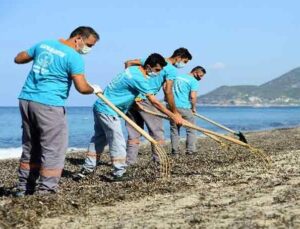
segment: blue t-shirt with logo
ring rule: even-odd
[[[36,102],[47,105],[56,106],[64,106],[65,102],[68,97],[70,88],[72,84],[72,80],[71,75],[84,74],[84,64],[82,56],[74,49],[58,40],[47,40],[39,43],[27,50],[28,55],[33,58],[33,64],[18,99],[22,99]]]
[[[116,76],[105,89],[103,93],[105,97],[113,103],[117,107],[123,112],[126,113],[131,105],[132,105],[136,97],[141,93],[146,95],[150,94],[148,78],[142,73],[141,67],[137,66],[129,67],[121,73]],[[117,113],[114,111],[100,99],[97,99],[94,105],[94,107],[98,112],[113,116],[117,116]]]
[[[178,75],[175,80],[173,86],[173,92],[175,104],[177,108],[190,109],[192,106],[190,98],[190,95],[191,91],[198,91],[199,87],[198,81],[192,76],[188,74],[183,74],[185,75]]]
[[[178,73],[178,72],[177,68],[167,61],[167,65],[161,70],[158,76],[150,77],[149,78],[149,88],[152,94],[156,95],[159,91],[166,80],[175,80]],[[146,60],[147,59],[140,59],[141,64],[144,65]],[[137,97],[144,99],[145,99],[145,97],[144,95],[140,95]]]

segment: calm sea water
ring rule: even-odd
[[[198,107],[198,112],[226,126],[235,130],[248,131],[262,130],[286,127],[300,126],[300,107]],[[19,111],[17,107],[0,107],[0,158],[14,157],[20,154],[21,150],[21,121]],[[69,148],[86,148],[93,133],[93,116],[91,107],[68,107],[67,112],[69,127]],[[223,131],[212,125],[197,118],[197,124],[203,127],[214,131],[223,132]],[[166,137],[169,138],[169,126],[167,121],[164,125],[166,132]],[[182,130],[182,134],[184,134],[184,130]]]

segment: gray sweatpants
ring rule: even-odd
[[[126,146],[125,139],[123,135],[121,121],[119,117],[113,116],[98,112],[99,111],[93,110],[94,116],[94,135],[91,139],[88,149],[88,152],[83,165],[83,168],[89,171],[93,171],[96,167],[97,163],[97,156],[101,157],[100,156],[103,151],[105,146],[108,145],[112,163],[114,169],[113,174],[117,176],[122,176],[126,171],[127,164],[125,163],[126,159]]]
[[[19,106],[22,119],[22,127],[23,131],[22,136],[22,153],[18,173],[19,180],[18,187],[21,190],[29,191],[34,191],[36,184],[38,190],[56,191],[58,186],[62,171],[64,166],[65,154],[67,150],[68,140],[68,134],[66,116],[64,107],[49,106],[34,102],[25,100],[19,100]]]
[[[171,138],[172,154],[176,154],[179,153],[179,149],[180,131],[180,126],[177,126],[174,122],[170,121],[170,130]],[[189,153],[194,153],[196,150],[196,131],[192,129],[188,128],[186,128],[186,152]],[[181,114],[184,119],[192,123],[194,123],[194,116],[191,109],[185,109],[177,108],[178,112]]]
[[[140,110],[134,105],[133,105],[127,114],[129,118],[142,128],[144,128],[144,124],[146,124],[148,130],[150,135],[160,144],[164,144],[164,133],[163,122],[162,118],[146,113]],[[134,129],[131,125],[126,122],[126,128],[128,133],[127,148],[127,157],[126,161],[128,165],[135,164],[137,161],[137,159],[141,134]],[[144,100],[140,102],[142,106],[149,110],[156,111],[154,112],[159,112],[151,103],[149,100]],[[159,160],[155,152],[154,148],[152,148],[153,160]]]

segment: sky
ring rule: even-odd
[[[180,69],[179,73],[188,73],[195,65],[200,65],[206,68],[207,73],[204,79],[200,81],[199,95],[207,93],[223,85],[259,85],[275,78],[299,66],[300,16],[300,1],[294,0],[212,0],[208,1],[198,0],[159,0],[145,1],[141,0],[79,1],[68,1],[0,0],[0,25],[2,32],[0,38],[0,65],[2,74],[0,86],[0,106],[18,106],[18,96],[31,67],[31,63],[22,65],[14,64],[13,60],[17,53],[27,49],[36,43],[45,39],[68,38],[71,32],[77,27],[83,25],[92,27],[100,34],[100,40],[89,54],[84,57],[86,69],[86,76],[89,82],[97,84],[104,88],[112,79],[116,75],[124,69],[124,62],[129,59],[144,58],[155,51],[166,57],[170,57],[174,50],[180,47],[185,47],[191,52],[193,59],[185,68]],[[67,102],[67,106],[91,106],[96,99],[95,95],[81,95],[73,87]]]

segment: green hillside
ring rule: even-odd
[[[225,105],[300,105],[300,67],[290,71],[283,75],[259,86],[248,85],[240,86],[222,86],[204,95],[198,97],[198,104]]]

